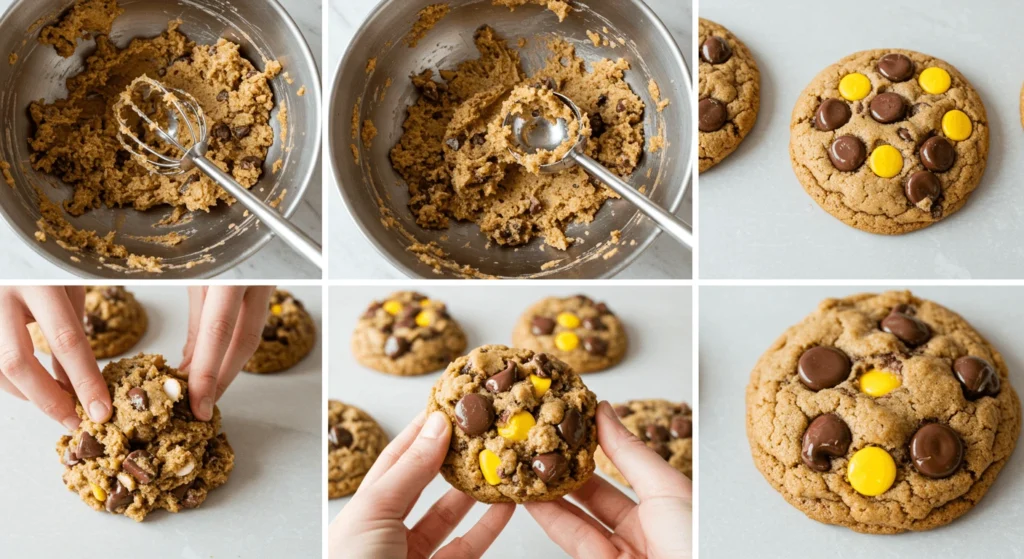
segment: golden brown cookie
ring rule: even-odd
[[[549,354],[567,363],[580,374],[604,370],[619,363],[626,353],[628,342],[624,328],[619,320],[604,303],[598,303],[583,294],[565,298],[549,297],[536,303],[526,310],[517,323],[512,335],[513,345]]]
[[[891,235],[908,233],[931,225],[960,210],[980,182],[985,170],[989,145],[989,129],[984,105],[972,85],[950,64],[925,54],[902,49],[879,49],[853,53],[818,74],[800,96],[792,114],[790,152],[793,169],[805,190],[822,208],[846,224],[871,233]]]
[[[749,133],[757,120],[760,104],[760,75],[756,62],[747,46],[725,28],[717,23],[701,18],[698,31],[700,48],[699,63],[698,121],[699,171],[703,172],[718,164],[735,150]]]
[[[845,526],[859,532],[890,534],[913,530],[926,530],[947,524],[970,510],[981,500],[1012,453],[1020,431],[1021,409],[1002,356],[965,320],[948,309],[905,291],[824,300],[812,314],[785,332],[757,362],[747,388],[747,431],[755,465],[788,502],[815,520]]]
[[[316,343],[317,336],[315,324],[301,302],[293,297],[289,292],[276,289],[269,302],[269,312],[258,349],[243,367],[246,372],[255,373],[273,373],[283,371],[292,367],[308,355]]]
[[[85,305],[84,329],[96,359],[116,357],[132,349],[147,331],[148,318],[144,309],[137,301],[132,293],[120,286],[95,286],[86,288]],[[37,323],[27,325],[35,348],[47,354],[51,353],[51,349]]]
[[[692,427],[692,411],[686,403],[675,403],[660,399],[634,400],[613,406],[619,419],[628,430],[667,461],[671,466],[685,475],[692,478],[692,460],[693,450]],[[631,486],[599,446],[595,455],[596,465],[604,472],[626,486]]]
[[[335,400],[328,400],[328,495],[330,499],[339,498],[354,493],[377,458],[388,444],[388,437],[374,419],[360,409]]]

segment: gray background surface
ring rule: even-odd
[[[234,469],[226,485],[214,490],[200,508],[175,514],[156,510],[140,524],[124,516],[95,512],[65,487],[61,479],[63,471],[54,447],[65,429],[31,405],[0,392],[0,471],[6,481],[0,514],[0,556],[9,558],[92,557],[216,558],[241,557],[321,557],[323,488],[322,477],[323,436],[322,417],[322,345],[319,341],[310,355],[290,371],[271,375],[240,374],[218,403],[222,416],[222,429],[236,453]],[[149,314],[149,330],[127,356],[140,352],[164,354],[170,366],[178,366],[187,333],[187,295],[185,287],[146,288],[133,286],[132,290]],[[304,303],[319,328],[321,324],[321,288],[285,287]],[[41,362],[50,369],[50,358],[40,353]]]
[[[825,556],[839,558],[970,557],[1024,557],[1024,533],[1019,526],[1024,515],[1024,451],[1018,448],[982,501],[973,510],[947,526],[926,532],[887,536],[866,535],[812,521],[787,503],[764,479],[752,462],[745,427],[745,391],[751,370],[763,352],[787,329],[811,313],[822,299],[864,292],[880,292],[888,288],[829,287],[703,287],[700,291],[700,464],[700,558]],[[919,296],[935,301],[962,315],[1002,353],[1010,370],[1011,381],[1019,392],[1024,385],[1024,353],[1020,349],[1019,325],[1024,321],[1024,288],[967,287],[951,288],[921,288],[912,290]]]
[[[1020,98],[1022,79],[1019,42],[1024,3],[1011,1],[913,0],[864,0],[854,9],[844,5],[813,0],[787,0],[784,10],[775,2],[756,0],[701,0],[700,15],[726,26],[750,47],[761,71],[761,109],[756,127],[732,156],[700,177],[700,210],[701,276],[705,278],[836,278],[841,279],[1024,278],[1024,190],[1019,187],[1019,177],[1024,171],[1024,135],[1021,130]],[[804,192],[792,170],[788,151],[790,115],[801,91],[822,70],[852,52],[878,48],[908,48],[941,58],[958,68],[977,89],[987,109],[990,126],[990,151],[986,175],[966,205],[956,214],[924,230],[898,237],[877,236],[854,229],[827,214]],[[999,45],[1017,45],[1005,51]]]
[[[598,301],[605,301],[625,325],[630,345],[624,361],[610,370],[583,375],[584,382],[600,398],[614,402],[644,398],[663,398],[691,402],[692,329],[691,310],[692,299],[690,287],[559,287],[497,286],[492,283],[474,283],[463,287],[424,287],[416,290],[448,304],[451,315],[458,320],[467,334],[469,349],[488,344],[510,344],[511,332],[520,314],[532,303],[546,296],[567,296],[582,292]],[[399,288],[377,287],[331,287],[329,293],[330,336],[334,340],[328,352],[331,365],[328,381],[328,396],[355,405],[372,414],[392,439],[425,407],[432,387],[439,377],[440,372],[414,377],[398,377],[376,372],[358,364],[350,352],[348,341],[359,317],[372,300],[382,300]],[[521,506],[485,556],[490,558],[561,557],[565,554],[549,538]],[[439,475],[425,490],[409,516],[409,526],[414,523],[451,487]],[[463,534],[485,513],[485,506],[477,504],[454,532],[454,537]],[[329,519],[333,520],[350,499],[342,498],[328,501]],[[631,496],[633,492],[622,486],[617,486]]]

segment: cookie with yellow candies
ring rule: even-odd
[[[744,43],[724,27],[712,21],[701,18],[699,22],[699,90],[698,123],[699,171],[703,172],[715,166],[736,150],[752,129],[757,119],[760,103],[760,75],[758,67],[751,52]]]
[[[564,298],[552,297],[546,298],[529,307],[519,319],[512,334],[513,345],[549,354],[569,364],[578,373],[589,373],[603,370],[620,363],[626,352],[628,341],[622,324],[605,303],[597,302],[583,294]]]
[[[688,477],[692,477],[693,440],[692,435],[692,410],[686,403],[676,403],[661,399],[649,399],[647,400],[634,400],[615,405],[614,409],[621,423],[633,434],[664,459],[674,468]],[[624,485],[631,486],[607,455],[598,447],[595,458],[598,468]]]
[[[257,350],[244,366],[242,370],[252,373],[263,374],[281,372],[291,368],[298,363],[310,353],[315,344],[317,336],[315,324],[303,304],[290,293],[282,290],[276,290],[269,301],[269,310],[266,323],[261,334],[261,339]]]
[[[466,336],[458,323],[449,315],[446,304],[410,290],[391,293],[386,299],[373,302],[360,318],[352,337],[351,346],[356,360],[365,366],[381,372],[402,376],[420,375],[443,369],[452,360],[464,352],[467,345]]]
[[[366,412],[354,406],[335,400],[329,400],[327,429],[328,437],[328,499],[340,498],[354,493],[376,460],[389,442],[387,435],[377,422]]]
[[[597,444],[596,421],[597,399],[569,365],[547,354],[497,345],[481,346],[453,361],[434,385],[427,406],[427,413],[440,410],[448,416],[453,425],[450,446],[441,468],[441,474],[452,486],[484,503],[547,501],[556,499],[578,489],[590,478],[595,468],[594,455]]]
[[[790,151],[792,167],[805,191],[826,211],[848,225],[871,233],[891,235],[905,234],[931,225],[959,211],[980,183],[986,167],[989,144],[989,129],[985,108],[976,90],[958,70],[944,61],[912,50],[883,50],[858,51],[820,72],[801,94],[792,113]]]
[[[1021,428],[1021,407],[1001,354],[959,314],[905,291],[824,300],[805,320],[787,330],[756,363],[746,393],[748,438],[754,462],[765,478],[787,501],[813,519],[867,533],[890,534],[931,529],[950,523],[974,507],[984,496],[1013,452]]]

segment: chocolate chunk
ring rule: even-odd
[[[606,104],[608,99],[608,98],[605,94],[601,94],[597,97],[596,102],[597,106],[602,106]]]
[[[92,336],[103,333],[107,331],[107,324],[105,320],[97,314],[91,313],[86,315],[83,324],[84,330],[87,336]]]
[[[121,508],[132,504],[134,500],[132,493],[127,488],[123,486],[119,480],[115,480],[113,491],[109,492],[105,504],[107,512],[115,513]]]
[[[882,57],[877,64],[877,68],[880,74],[891,81],[899,83],[909,80],[914,74],[914,63],[906,55],[895,53],[891,53]]]
[[[149,407],[149,401],[148,394],[142,388],[136,387],[129,390],[127,394],[133,408],[138,411],[146,411]]]
[[[172,496],[174,496],[179,502],[185,497],[186,493],[190,487],[191,484],[184,484],[177,487],[171,491]]]
[[[813,123],[816,129],[823,131],[830,131],[835,130],[845,125],[850,119],[852,115],[851,109],[847,103],[841,100],[833,98],[830,98],[823,101],[817,109]]]
[[[261,335],[262,339],[266,341],[273,341],[278,338],[277,331],[278,331],[277,327],[271,324],[264,325]]]
[[[862,141],[857,137],[850,135],[844,135],[835,139],[828,150],[829,157],[836,169],[846,172],[856,171],[866,160],[866,149]]]
[[[619,404],[621,405],[615,405],[613,408],[616,414],[620,418],[624,418],[629,416],[634,413],[628,406]]]
[[[915,206],[927,199],[931,200],[933,204],[939,199],[942,193],[941,183],[938,177],[934,174],[928,171],[917,171],[910,176],[905,183],[904,190],[907,199]]]
[[[477,133],[470,138],[470,143],[474,145],[479,146],[483,145],[486,141],[486,136],[482,133]]]
[[[954,375],[961,384],[964,395],[968,400],[974,400],[987,396],[995,396],[999,394],[1001,386],[1001,380],[995,369],[988,361],[976,356],[965,356],[957,359],[953,365]]]
[[[407,353],[411,347],[411,343],[403,337],[392,335],[387,338],[384,345],[384,352],[386,356],[392,359],[396,359]]]
[[[532,469],[537,476],[543,481],[547,483],[557,480],[565,476],[568,471],[568,462],[565,457],[558,453],[554,452],[536,456],[532,462]]]
[[[243,125],[241,126],[235,127],[231,130],[233,134],[236,139],[243,139],[249,136],[251,132],[251,127],[248,125]]]
[[[459,149],[459,141],[455,138],[446,138],[445,143],[451,150],[456,151]]]
[[[906,128],[901,127],[897,131],[897,135],[902,139],[909,142],[914,142],[914,138],[912,133]]]
[[[257,157],[253,156],[246,156],[241,160],[240,165],[243,170],[261,169],[263,163],[261,159]]]
[[[673,417],[670,426],[670,432],[672,436],[677,439],[684,439],[692,437],[692,419],[679,415]]]
[[[539,200],[535,198],[531,198],[530,202],[529,213],[533,215],[539,214],[543,209],[543,205]]]
[[[228,100],[230,95],[228,91],[224,90],[223,90],[218,93],[216,97],[217,101],[222,102],[224,102]]]
[[[596,356],[606,356],[608,349],[608,342],[601,338],[592,336],[583,337],[582,344],[584,349],[589,353]]]
[[[810,423],[803,436],[801,458],[806,465],[815,471],[826,472],[831,469],[831,458],[840,457],[846,454],[852,441],[852,435],[846,423],[836,415],[831,413],[818,416]]]
[[[870,111],[872,118],[878,122],[885,124],[893,123],[903,119],[906,113],[907,104],[900,95],[891,92],[887,92],[876,95],[870,103]]]
[[[74,450],[75,457],[80,460],[91,458],[95,458],[103,456],[106,448],[92,435],[86,431],[82,431],[79,442],[77,446]]]
[[[801,356],[798,363],[798,375],[801,382],[808,388],[815,391],[833,387],[843,382],[849,377],[852,366],[850,360],[845,353],[838,349],[830,346],[816,346],[805,351]]]
[[[663,443],[659,443],[651,447],[660,457],[667,461],[671,458],[671,452],[667,445]]]
[[[231,132],[230,128],[227,124],[223,123],[218,123],[213,127],[212,131],[212,135],[216,138],[222,141],[228,141],[231,137]]]
[[[66,466],[70,467],[75,465],[79,463],[80,461],[72,450],[66,449],[62,458],[62,463]]]
[[[957,433],[947,425],[938,423],[930,423],[919,428],[912,438],[910,444],[910,452],[913,464],[916,470],[924,476],[935,479],[944,478],[953,474],[963,461],[963,444]]]
[[[184,495],[184,499],[180,499],[180,503],[183,508],[190,509],[195,509],[206,499],[201,490],[206,488],[205,482],[201,479],[197,478],[189,486]]]
[[[509,361],[507,367],[502,371],[492,376],[486,380],[484,385],[487,390],[495,394],[506,391],[516,382],[518,369],[517,365],[514,361]]]
[[[729,60],[732,54],[732,50],[727,42],[723,38],[715,36],[710,36],[702,43],[700,53],[702,59],[710,64],[715,65],[721,64]]]
[[[595,112],[589,115],[589,119],[591,128],[591,138],[599,138],[607,129],[607,125],[600,113]]]
[[[558,430],[559,434],[568,445],[570,449],[575,450],[577,446],[581,443],[585,434],[586,430],[581,413],[574,409],[570,409],[565,412],[562,422],[558,424]]]
[[[931,171],[938,172],[943,172],[948,170],[954,165],[956,158],[956,152],[954,146],[947,140],[940,136],[933,136],[924,142],[920,149],[920,159],[925,168]]]
[[[931,336],[930,328],[921,320],[909,314],[912,310],[902,305],[893,309],[887,317],[882,320],[880,329],[894,335],[910,347],[918,346],[927,342]]]
[[[607,329],[599,317],[587,317],[582,320],[582,325],[585,329],[599,331]]]
[[[647,439],[652,442],[659,442],[657,443],[667,442],[670,438],[670,433],[668,429],[663,426],[654,424],[650,424],[646,426],[644,433]]]
[[[617,104],[616,107],[616,112],[620,113],[625,111],[626,110],[626,106],[624,100],[620,99]]]
[[[331,450],[335,450],[343,448],[351,448],[354,442],[354,438],[351,432],[339,424],[337,424],[330,427],[328,433],[329,445]]]
[[[152,454],[142,448],[131,452],[122,463],[122,469],[128,473],[137,480],[140,484],[149,484],[155,479],[157,474],[155,460]]]
[[[536,365],[537,369],[536,375],[542,378],[549,378],[553,372],[559,369],[559,367],[547,354],[539,353],[533,357],[532,362]]]
[[[550,317],[538,316],[534,316],[531,322],[531,333],[536,336],[545,335],[550,335],[555,328],[556,324],[555,320],[551,319]]]
[[[722,128],[728,120],[728,111],[726,105],[720,101],[709,97],[699,101],[699,130],[703,132],[713,132]]]
[[[455,408],[455,420],[460,429],[470,436],[480,435],[488,431],[494,423],[495,416],[493,407],[489,399],[477,393],[470,393],[460,399]]]

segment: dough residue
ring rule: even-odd
[[[5,183],[13,189],[16,185],[14,179],[10,171],[11,167],[10,164],[4,161],[0,161],[0,175],[1,173]]]
[[[114,20],[122,14],[124,10],[119,6],[117,0],[78,0],[58,22],[42,29],[39,36],[39,43],[46,45],[51,45],[61,57],[67,58],[73,55],[77,47],[77,40],[82,39],[88,40],[97,35],[110,35]]]
[[[657,83],[652,78],[648,84],[648,91],[655,103],[657,111],[660,113],[670,104],[670,100],[661,98],[661,92]]]
[[[12,52],[9,56],[8,60],[9,64],[13,66],[14,65],[18,62],[19,58],[17,53]]]
[[[422,39],[449,13],[451,7],[447,4],[439,3],[426,6],[418,14],[417,20],[405,38],[405,44],[410,48],[415,48]],[[369,63],[367,67],[367,72],[371,71]],[[375,59],[371,59],[374,63],[375,68]]]
[[[569,0],[493,0],[493,5],[498,6],[504,6],[514,11],[516,7],[522,6],[528,4],[532,4],[547,8],[558,16],[560,22],[565,20],[572,11]]]

